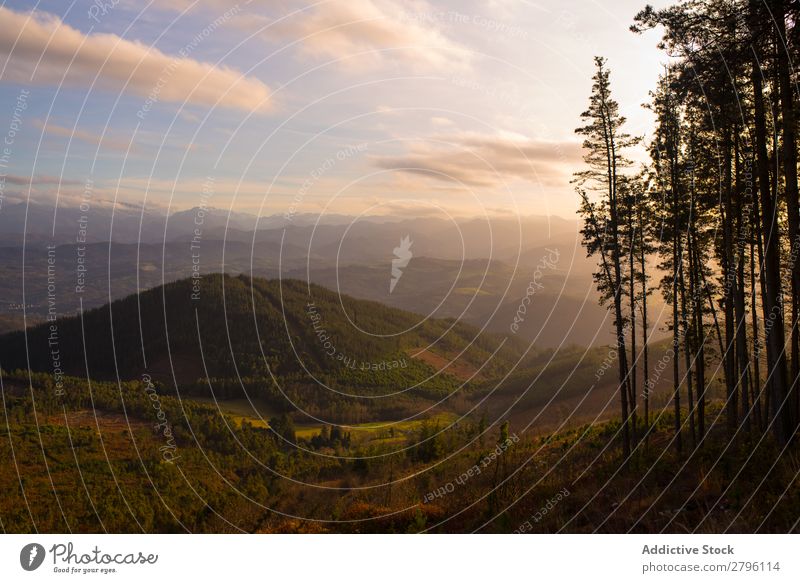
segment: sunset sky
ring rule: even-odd
[[[3,205],[21,201],[75,204],[91,179],[94,199],[181,210],[199,205],[204,187],[213,206],[268,215],[292,211],[313,213],[469,216],[506,213],[573,215],[577,204],[568,179],[580,161],[580,146],[573,132],[586,105],[595,53],[608,57],[615,93],[632,134],[643,134],[650,115],[642,109],[665,57],[656,48],[657,32],[638,37],[627,30],[643,0],[565,0],[558,10],[519,0],[440,2],[377,0],[302,2],[271,0],[244,2],[159,0],[96,2],[6,2],[0,10],[5,33],[0,39],[2,114],[0,133],[7,138],[15,127],[8,151]]]

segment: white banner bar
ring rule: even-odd
[[[683,581],[793,581],[800,581],[798,539],[789,535],[425,535],[414,536],[376,535],[6,535],[0,537],[0,581],[101,580],[119,582],[165,581],[194,576],[199,581],[236,581],[238,577],[260,576],[272,581],[374,583],[404,583],[440,580],[461,582],[514,581],[665,581],[681,575]]]

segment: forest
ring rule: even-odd
[[[631,29],[635,34],[654,29],[664,32],[661,42],[666,64],[648,104],[656,122],[647,141],[628,134],[619,104],[613,99],[610,65],[598,56],[589,106],[576,133],[584,138],[585,167],[575,174],[574,184],[580,196],[584,246],[598,261],[597,286],[615,319],[623,455],[627,457],[648,438],[653,419],[649,388],[652,363],[648,353],[648,296],[660,292],[670,308],[673,428],[672,445],[678,453],[704,447],[710,424],[707,393],[714,382],[724,383],[724,422],[729,440],[772,439],[784,450],[795,445],[800,417],[798,382],[800,378],[800,266],[797,255],[800,248],[797,153],[797,77],[791,66],[798,58],[798,3],[780,0],[742,1],[687,1],[659,11],[649,6],[637,14]],[[649,152],[649,162],[636,166],[629,156],[639,146]]]

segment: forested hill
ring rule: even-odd
[[[1,368],[8,370],[30,368],[34,370],[103,379],[136,379],[147,373],[169,384],[195,382],[206,377],[217,378],[274,377],[314,383],[318,376],[352,386],[379,389],[381,385],[393,385],[393,391],[419,376],[431,376],[431,362],[440,357],[444,363],[463,353],[445,373],[483,368],[479,376],[488,376],[515,363],[523,349],[522,345],[451,320],[426,319],[422,316],[368,301],[358,300],[300,281],[212,275],[201,278],[199,287],[189,278],[133,295],[78,316],[64,318],[0,337]],[[410,358],[428,346],[427,358]],[[497,355],[489,358],[502,345]]]

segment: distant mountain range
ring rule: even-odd
[[[592,274],[596,266],[579,245],[576,221],[544,217],[474,219],[453,223],[438,219],[393,220],[381,217],[358,219],[338,214],[318,223],[313,215],[295,215],[289,225],[283,216],[261,217],[215,209],[182,211],[166,217],[125,206],[115,208],[111,230],[111,208],[97,207],[81,219],[80,210],[58,209],[56,235],[52,237],[53,209],[30,205],[25,245],[0,245],[0,333],[41,321],[53,310],[58,315],[71,315],[81,308],[87,310],[141,291],[194,275],[202,278],[214,273],[306,280],[356,298],[368,299],[426,316],[456,319],[487,330],[510,334],[543,347],[571,344],[586,346],[607,344],[611,341],[606,309],[598,305]],[[0,211],[3,241],[21,237],[25,208],[13,204]],[[411,257],[391,291],[389,287],[395,247],[407,236]],[[75,241],[78,233],[85,234],[86,243]]]
[[[283,214],[260,218],[250,213],[232,212],[216,208],[195,208],[169,213],[160,208],[148,208],[119,202],[99,201],[83,206],[72,204],[60,204],[57,209],[52,204],[24,203],[4,204],[0,210],[0,246],[20,246],[24,244],[48,243],[58,245],[75,243],[83,228],[85,242],[108,242],[127,243],[184,240],[192,237],[197,227],[207,233],[207,238],[220,238],[226,227],[233,233],[250,232],[256,229],[283,228],[288,223]],[[317,220],[317,215],[300,214],[293,216],[292,225],[312,225]],[[329,216],[325,221],[333,225],[349,220],[345,216]]]
[[[394,247],[401,236],[409,235],[414,243],[415,254],[452,258],[468,258],[481,257],[508,258],[531,247],[551,241],[574,241],[578,230],[577,221],[545,216],[533,216],[514,218],[461,219],[454,222],[438,218],[397,218],[369,215],[356,217],[338,214],[323,215],[300,213],[288,218],[282,214],[259,217],[252,214],[216,208],[195,208],[169,213],[164,209],[100,201],[82,208],[73,204],[55,206],[36,202],[5,204],[0,209],[0,246],[19,246],[40,243],[60,245],[75,243],[79,237],[85,242],[146,243],[156,244],[191,240],[199,228],[203,239],[257,243],[265,241],[280,242],[285,228],[289,242],[325,248],[333,241],[359,247],[367,240],[374,249],[383,240]]]

